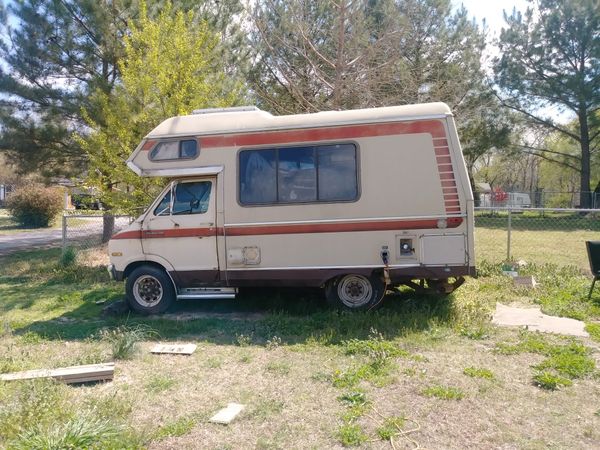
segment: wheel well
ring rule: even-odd
[[[151,261],[137,261],[129,264],[125,269],[123,273],[123,279],[126,279],[133,271],[139,267],[144,266],[150,266],[162,270],[166,273],[173,284],[174,289],[175,287],[175,292],[177,292],[177,287],[171,275],[165,268],[165,267],[158,263]]]

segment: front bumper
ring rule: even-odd
[[[123,272],[118,271],[116,270],[114,265],[110,263],[107,267],[107,271],[108,271],[110,276],[113,281],[123,281]]]

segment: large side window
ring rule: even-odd
[[[316,164],[314,152],[314,147],[280,148],[278,158],[278,201],[283,203],[294,202],[313,202],[317,200],[317,185]]]
[[[318,174],[319,196],[319,201],[329,201],[352,200],[358,197],[358,188],[356,156],[356,149],[354,145],[350,144],[324,146],[318,147]]]
[[[240,156],[239,180],[240,186],[240,202],[243,204],[254,204],[273,203],[277,201],[276,150],[263,150],[241,151]]]
[[[194,182],[178,183],[175,188],[172,210],[170,209],[171,199],[171,191],[166,194],[154,211],[155,216],[173,215],[202,214],[208,211],[212,183],[209,181],[200,181]]]
[[[241,151],[239,155],[239,183],[240,203],[246,205],[349,201],[356,200],[358,195],[357,154],[355,144],[338,144],[333,145],[292,147]]]

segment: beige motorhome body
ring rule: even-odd
[[[127,229],[115,235],[110,242],[111,270],[116,280],[128,279],[128,299],[137,310],[150,312],[164,309],[163,297],[196,297],[229,296],[236,287],[268,285],[326,286],[329,298],[351,308],[371,307],[378,302],[386,286],[428,280],[429,284],[449,290],[448,278],[474,274],[473,225],[473,197],[454,122],[449,108],[441,103],[283,116],[275,116],[252,107],[201,111],[195,114],[167,119],[148,134],[128,160],[128,166],[140,176],[167,177],[173,180],[145,213]],[[164,272],[161,283],[158,272]]]

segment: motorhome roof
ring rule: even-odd
[[[198,110],[196,114],[173,117],[165,120],[148,134],[146,138],[161,138],[168,137],[213,134],[226,134],[253,131],[320,127],[351,124],[410,120],[417,118],[429,118],[444,117],[451,114],[449,107],[443,103],[429,103],[425,104],[397,106],[340,111],[330,111],[306,114],[301,114],[282,116],[276,116],[256,108],[246,107],[223,108],[212,110]]]

